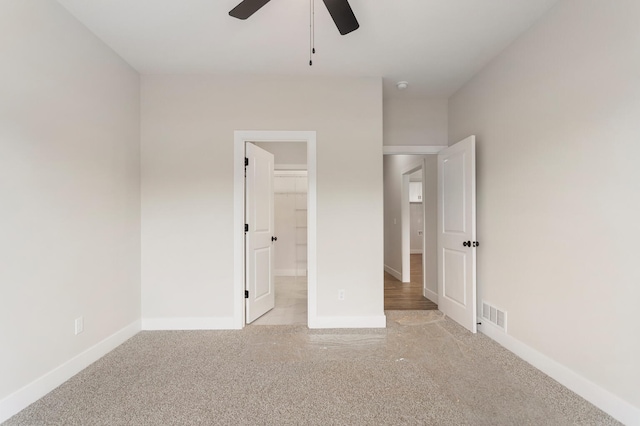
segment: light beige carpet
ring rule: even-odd
[[[6,425],[344,425],[618,425],[613,419],[481,334],[471,335],[437,311],[388,311],[388,328],[377,330],[310,330],[302,326],[270,326],[248,327],[241,331],[142,332],[40,400],[7,421]]]

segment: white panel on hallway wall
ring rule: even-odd
[[[410,244],[411,254],[421,254],[423,246],[423,233],[424,229],[423,218],[423,203],[416,203],[412,202],[410,205]]]
[[[282,276],[305,276],[307,271],[306,261],[307,239],[307,176],[291,175],[280,176],[276,174],[274,183],[275,197],[275,230],[277,238],[275,256],[275,274]]]
[[[409,200],[411,202],[418,202],[418,203],[422,202],[422,182],[410,182],[409,187],[410,185]]]

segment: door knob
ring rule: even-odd
[[[471,247],[471,242],[469,241],[465,241],[464,243],[463,241],[463,246],[467,247]]]
[[[277,237],[273,236],[271,237],[271,241],[277,241]]]

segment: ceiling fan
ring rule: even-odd
[[[359,28],[359,24],[347,0],[323,0],[341,35],[345,35]],[[248,18],[271,0],[243,0],[233,9],[229,13],[230,16],[244,20]]]

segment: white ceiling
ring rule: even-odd
[[[286,75],[326,75],[384,77],[384,97],[448,97],[559,0],[349,0],[360,25],[359,30],[345,36],[340,35],[321,0],[315,0],[316,21],[315,30],[316,50],[313,67],[309,67],[309,16],[310,0],[273,0],[244,22],[231,17],[227,13],[241,0],[57,0],[95,34],[142,74],[171,73],[210,73],[217,74],[240,73]],[[398,93],[394,83],[405,79],[410,85],[407,90]]]

